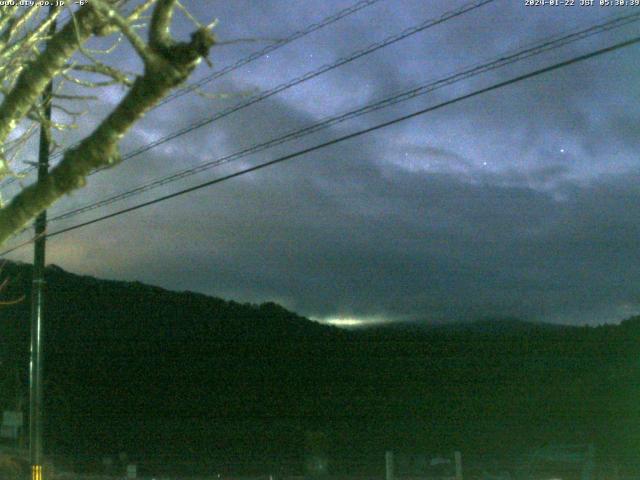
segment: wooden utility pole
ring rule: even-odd
[[[42,326],[44,302],[44,277],[47,215],[46,210],[39,214],[35,221],[35,234],[31,310],[30,374],[29,382],[30,392],[29,419],[29,450],[32,475],[32,480],[43,480],[42,432],[43,428],[42,413],[43,394],[42,375]],[[49,158],[51,139],[51,107],[53,88],[51,81],[45,89],[43,96],[44,120],[40,126],[39,156],[38,161],[37,182],[43,182],[49,174]],[[48,33],[53,34],[57,24],[53,20]],[[54,14],[55,7],[51,6],[49,10],[50,15]]]

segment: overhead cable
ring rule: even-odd
[[[640,20],[640,11],[636,13],[617,18],[548,40],[540,42],[528,48],[509,54],[504,54],[492,61],[475,65],[394,95],[348,112],[330,117],[309,126],[213,160],[206,161],[194,166],[180,170],[127,190],[77,208],[71,209],[51,218],[50,222],[66,219],[143,193],[213,168],[284,143],[296,139],[303,137],[354,118],[424,95],[446,86],[564,46],[570,43]]]
[[[148,201],[105,215],[49,233],[45,236],[50,238],[143,208],[235,178],[250,173],[293,159],[300,157],[313,152],[408,120],[477,96],[532,78],[611,52],[640,43],[640,35],[631,39],[585,54],[500,82],[494,84],[417,111],[378,124],[298,151],[200,184]],[[15,247],[0,253],[1,257],[21,247]]]

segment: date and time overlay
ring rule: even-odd
[[[5,7],[31,7],[36,6],[61,7],[74,5],[81,6],[87,4],[89,0],[0,0],[0,8]]]
[[[572,7],[576,6],[585,7],[640,7],[640,0],[522,0],[525,7]],[[89,0],[0,0],[0,7],[31,7],[36,5],[43,6],[65,6],[76,5],[81,6],[89,2]]]
[[[640,0],[524,0],[524,7],[573,7],[577,6],[582,7],[640,7]]]

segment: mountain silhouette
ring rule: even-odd
[[[333,471],[379,472],[385,451],[444,452],[457,449],[470,456],[501,452],[521,452],[546,442],[595,443],[601,455],[630,455],[640,447],[640,429],[628,427],[640,422],[640,366],[639,362],[640,317],[601,327],[556,326],[503,318],[449,325],[389,324],[350,331],[312,321],[273,303],[243,304],[191,292],[175,292],[139,283],[105,280],[76,275],[51,264],[47,269],[44,330],[45,450],[50,455],[73,460],[79,468],[99,470],[101,457],[125,452],[144,464],[193,471],[299,471],[304,461],[309,432],[323,432]],[[4,408],[14,408],[17,398],[27,393],[31,265],[6,262],[1,274],[10,281],[0,300],[26,298],[20,303],[4,306],[0,312],[0,400]]]

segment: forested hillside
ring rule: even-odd
[[[335,469],[361,458],[377,457],[387,449],[411,451],[520,452],[545,443],[596,443],[601,454],[639,451],[640,443],[640,318],[632,318],[617,326],[561,327],[508,320],[486,320],[471,324],[432,327],[404,325],[347,331],[313,322],[273,304],[247,305],[188,292],[176,293],[138,283],[108,281],[74,275],[52,265],[47,270],[45,341],[46,451],[85,458],[125,451],[134,456],[158,457],[218,464],[296,466],[304,455],[307,432],[322,432]],[[7,263],[2,274],[11,281],[2,298],[15,299],[25,294],[27,300],[0,310],[1,393],[3,406],[12,409],[17,394],[27,395],[28,361],[30,266]]]

